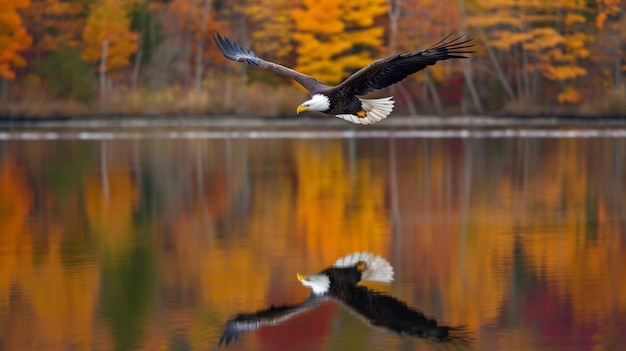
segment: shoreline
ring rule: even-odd
[[[308,117],[244,117],[223,115],[221,116],[202,116],[115,117],[65,118],[43,119],[24,118],[14,119],[0,119],[0,130],[8,131],[22,129],[113,129],[124,128],[133,129],[192,128],[241,129],[284,129],[319,128],[372,130],[403,128],[489,128],[508,127],[512,128],[533,127],[550,127],[621,126],[626,127],[626,116],[606,117],[582,117],[578,116],[564,117],[494,116],[393,116],[373,125],[356,125],[330,116]]]

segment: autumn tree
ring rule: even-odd
[[[78,49],[82,42],[81,34],[90,10],[90,1],[82,0],[31,0],[31,5],[23,11],[24,15],[24,20],[28,28],[29,33],[33,36],[33,52],[38,56],[46,53],[55,51],[63,47]]]
[[[87,20],[83,33],[84,47],[82,56],[85,61],[93,63],[99,62],[100,84],[100,89],[101,99],[104,100],[106,91],[105,86],[106,76],[106,72],[125,67],[130,65],[130,57],[136,51],[138,35],[130,30],[130,19],[126,10],[124,1],[133,1],[131,0],[102,0],[93,11]]]
[[[424,49],[434,44],[451,33],[463,33],[460,22],[460,13],[456,0],[388,0],[389,4],[390,30],[389,37],[390,49],[389,54]],[[462,66],[457,62],[450,63],[441,62],[417,74],[395,86],[391,89],[398,89],[411,110],[410,95],[419,95],[421,102],[420,106],[422,111],[430,113],[435,112],[439,114],[443,112],[443,100],[445,96],[440,96],[436,83],[449,80],[460,73]],[[448,87],[449,82],[442,84]],[[433,110],[427,110],[432,106]]]
[[[254,51],[258,55],[271,60],[282,59],[286,58],[292,51],[291,36],[296,24],[296,20],[291,14],[297,1],[287,0],[276,0],[272,1],[258,0],[248,0],[243,8],[248,19],[249,24],[250,37]]]
[[[143,63],[148,63],[153,56],[156,49],[163,41],[163,32],[161,23],[157,19],[155,14],[146,2],[134,7],[130,14],[131,20],[131,30],[139,34],[137,50],[133,58],[133,70],[131,84],[133,90],[137,87],[141,68]]]
[[[137,34],[130,31],[130,19],[125,9],[123,0],[103,0],[91,13],[86,24],[82,35],[84,42],[83,58],[88,62],[93,62],[104,61],[106,70],[108,71],[125,67],[130,64],[129,58],[134,53],[137,48]]]
[[[205,73],[210,61],[211,33],[223,30],[222,23],[217,18],[215,0],[173,0],[169,2],[154,3],[150,6],[158,17],[162,27],[163,43],[156,51],[158,59],[152,63],[154,67],[154,85],[160,85],[174,81],[177,85],[192,86],[198,91],[202,86]]]
[[[531,1],[523,1],[512,3],[506,0],[491,0],[481,2],[473,7],[468,19],[468,24],[479,31],[483,44],[489,52],[492,63],[502,73],[501,66],[507,66],[507,71],[515,73],[506,77],[502,74],[499,77],[506,91],[510,92],[508,87],[512,86],[517,98],[537,98],[542,90],[540,86],[541,78],[557,83],[559,92],[556,97],[559,102],[579,102],[582,97],[576,85],[577,79],[585,76],[587,72],[581,63],[589,56],[588,43],[592,38],[585,30],[587,19],[585,15],[587,9],[585,3],[573,0],[550,4]]]
[[[293,38],[298,43],[297,52],[298,57],[296,69],[306,74],[312,75],[329,84],[337,83],[355,70],[368,64],[373,60],[383,44],[384,27],[376,22],[377,17],[387,14],[387,0],[350,0],[339,2],[332,0],[303,0],[303,7],[294,9],[293,14],[296,24],[296,30],[293,34]]]
[[[15,68],[24,66],[26,62],[19,52],[28,49],[32,43],[32,38],[24,27],[23,22],[18,10],[26,8],[30,5],[30,0],[0,0],[0,78],[12,80],[15,78]]]
[[[603,67],[611,67],[608,69],[604,69],[600,74],[606,79],[612,82],[613,88],[619,89],[623,83],[623,76],[626,71],[626,67],[623,63],[626,59],[626,24],[623,14],[626,7],[626,2],[622,0],[599,0],[597,3],[597,12],[595,22],[598,33],[596,43],[598,49],[593,58],[596,61]]]

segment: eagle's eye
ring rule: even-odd
[[[358,272],[363,272],[366,268],[366,262],[364,261],[359,261],[356,265],[355,267]]]

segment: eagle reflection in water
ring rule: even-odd
[[[306,275],[296,274],[303,285],[312,288],[312,295],[300,304],[277,306],[251,313],[242,313],[227,322],[226,328],[219,341],[219,345],[227,345],[246,332],[255,330],[263,326],[275,325],[303,312],[312,309],[329,300],[336,300],[361,317],[372,326],[395,332],[399,334],[443,342],[456,340],[466,344],[469,340],[464,328],[439,325],[436,320],[429,318],[419,311],[410,307],[404,302],[384,293],[375,291],[357,284],[363,281],[390,283],[393,279],[393,268],[385,259],[371,253],[359,252],[338,259],[333,266],[316,274]]]

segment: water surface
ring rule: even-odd
[[[371,251],[386,257],[396,269],[396,279],[386,291],[444,324],[465,326],[472,337],[471,344],[427,342],[374,329],[340,305],[331,302],[280,325],[250,332],[228,347],[237,350],[626,350],[626,143],[625,129],[539,129],[359,131],[264,130],[219,132],[180,129],[163,131],[135,129],[120,131],[67,131],[49,130],[0,132],[0,350],[214,350],[227,320],[237,314],[304,300],[310,292],[297,281],[295,272],[315,272],[332,264],[338,257],[357,251]]]

